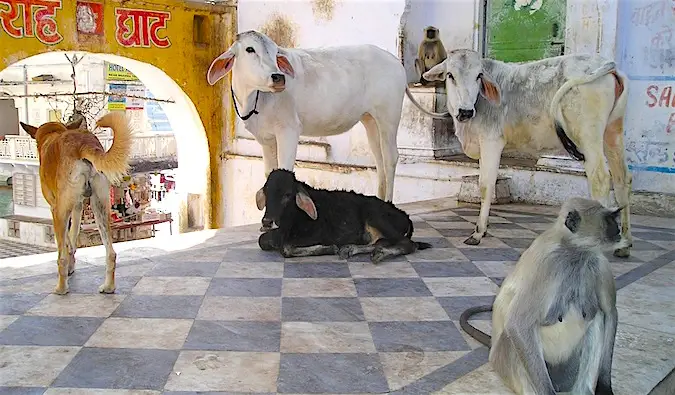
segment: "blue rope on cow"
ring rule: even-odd
[[[258,89],[256,92],[256,97],[254,105],[254,107],[246,116],[242,117],[239,112],[238,110],[237,103],[234,92],[232,87],[231,86],[231,91],[232,99],[233,101],[236,114],[244,121],[245,121],[250,118],[253,114],[258,114],[260,113],[256,110],[260,91]]]

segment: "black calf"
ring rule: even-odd
[[[372,262],[377,263],[387,258],[407,254],[432,247],[427,243],[412,241],[413,224],[408,215],[390,203],[373,196],[367,196],[350,191],[331,191],[314,188],[296,179],[294,173],[283,169],[276,169],[270,173],[264,186],[256,193],[256,203],[259,210],[266,209],[262,223],[276,224],[277,228],[263,233],[259,238],[259,247],[264,250],[279,250],[284,257],[312,256],[337,254],[344,259],[357,254],[370,253]]]

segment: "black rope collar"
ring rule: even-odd
[[[256,110],[260,91],[258,89],[256,92],[256,96],[254,106],[252,110],[245,116],[242,117],[238,110],[237,103],[234,92],[232,86],[231,87],[231,93],[235,111],[238,117],[245,121],[255,114],[259,114],[260,113]]]

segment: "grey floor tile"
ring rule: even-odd
[[[450,241],[444,237],[417,237],[413,234],[412,240],[419,242],[425,242],[431,244],[433,248],[455,248]]]
[[[0,294],[0,314],[5,315],[19,315],[24,313],[33,307],[48,295],[46,294]]]
[[[346,262],[332,263],[318,263],[305,262],[301,263],[284,263],[284,278],[343,278],[350,277],[350,273],[348,265]]]
[[[413,226],[414,230],[421,229],[426,229],[433,228],[425,221],[413,221]]]
[[[491,229],[499,229],[503,230],[504,229],[521,229],[519,230],[526,229],[515,223],[500,223],[494,222],[496,223],[489,223],[488,227],[488,231]]]
[[[476,249],[460,248],[460,251],[469,259],[473,261],[517,261],[520,256],[519,252],[510,248],[480,248]]]
[[[183,263],[159,263],[145,275],[148,276],[169,276],[171,277],[180,276],[213,277],[220,266],[220,262],[185,262]]]
[[[469,222],[464,219],[456,215],[423,215],[425,214],[419,216],[426,221],[435,222]]]
[[[389,388],[379,359],[376,354],[282,354],[278,382],[278,393],[285,393],[380,393],[387,392]]]
[[[213,278],[206,293],[209,296],[225,296],[248,297],[269,297],[281,295],[282,279],[276,278]]]
[[[0,332],[0,344],[7,345],[64,346],[80,346],[84,345],[91,335],[96,331],[103,321],[103,318],[81,317],[22,316],[10,324],[4,331]]]
[[[83,348],[57,378],[52,386],[57,387],[80,388],[135,389],[162,390],[180,352],[173,350],[133,349]]]
[[[195,320],[182,349],[189,350],[209,350],[232,351],[261,352],[278,352],[280,348],[281,326],[280,322],[252,322],[230,321],[213,321]]]
[[[105,274],[102,267],[98,273],[76,271],[70,278],[69,283],[69,290],[71,293],[86,294],[97,294],[99,286],[103,283]],[[116,294],[130,294],[133,288],[141,278],[140,276],[116,276],[115,281],[116,288],[115,291]]]
[[[445,237],[470,237],[473,232],[473,230],[469,229],[437,229],[439,233]]]
[[[552,222],[549,218],[536,215],[530,216],[523,215],[521,216],[509,216],[508,219],[512,222],[517,224],[522,223],[550,223]]]
[[[504,280],[504,277],[490,277],[490,278],[496,285],[500,287]]]
[[[660,246],[657,245],[644,240],[640,240],[634,239],[633,241],[633,245],[631,248],[632,250],[641,251],[648,250],[657,251],[666,250]]]
[[[465,351],[470,349],[466,342],[459,331],[451,321],[424,321],[422,322],[371,322],[369,325],[375,346],[378,352],[434,351]]]
[[[675,241],[675,233],[668,232],[648,231],[641,231],[633,230],[633,235],[640,238],[644,240],[663,241]]]
[[[505,238],[503,237],[499,239],[510,247],[515,248],[528,248],[534,240],[533,238]]]
[[[147,318],[195,318],[203,300],[203,296],[167,295],[128,295],[111,316],[116,317]]]
[[[347,259],[348,262],[366,262],[371,263],[371,259],[370,254],[358,254],[360,255],[355,255]],[[397,256],[395,257],[388,258],[384,261],[386,262],[405,262],[406,260],[405,256]]]
[[[244,248],[233,248],[227,250],[224,256],[224,262],[279,262],[284,260],[283,256],[280,253],[272,251],[264,251],[256,249]]]
[[[436,297],[440,304],[445,310],[451,320],[458,321],[462,313],[468,308],[485,305],[492,305],[494,298],[493,296],[459,296],[455,297]],[[484,320],[491,320],[491,313],[489,312],[473,315],[471,319]]]
[[[0,387],[0,394],[5,395],[41,395],[45,392],[47,388],[37,387]]]
[[[485,275],[471,262],[468,261],[464,262],[415,262],[411,263],[414,268],[420,277],[475,277]]]
[[[284,297],[282,300],[282,321],[287,322],[295,321],[316,322],[321,322],[364,321],[364,314],[358,298],[342,297],[325,297],[321,298],[313,297]]]
[[[394,297],[417,296],[433,296],[422,279],[418,278],[356,278],[354,281],[356,287],[357,293],[359,297],[383,297],[390,296]]]

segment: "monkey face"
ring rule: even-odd
[[[430,27],[426,29],[426,38],[430,40],[436,39],[438,34],[438,29],[431,27]]]
[[[572,239],[575,244],[581,244],[588,247],[594,248],[598,247],[604,250],[614,250],[627,247],[629,243],[623,236],[619,227],[622,208],[609,209],[605,207],[599,202],[592,199],[574,198],[567,201],[560,213],[565,213],[564,225],[572,234]]]

